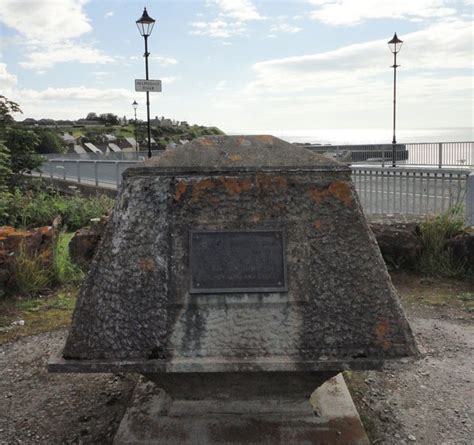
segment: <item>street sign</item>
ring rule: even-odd
[[[135,91],[140,92],[161,92],[162,90],[162,84],[161,80],[151,80],[135,79]]]

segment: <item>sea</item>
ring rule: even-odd
[[[270,134],[292,143],[330,144],[335,145],[375,144],[380,143],[387,144],[391,144],[392,140],[392,130],[388,129],[351,129],[342,128],[338,129],[328,129],[294,130],[289,131],[283,130],[258,130],[244,133],[245,134]],[[447,128],[414,129],[406,130],[402,129],[398,130],[396,134],[398,143],[433,142],[461,142],[474,141],[474,127],[451,127]],[[228,132],[228,134],[244,134],[241,132]]]

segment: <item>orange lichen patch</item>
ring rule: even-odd
[[[185,192],[187,188],[187,186],[183,181],[179,181],[176,186],[175,197],[174,196],[175,201],[179,201]]]
[[[333,181],[330,185],[328,190],[330,194],[348,206],[352,201],[352,194],[350,186],[346,182],[338,181]]]
[[[390,342],[388,337],[389,333],[389,324],[387,320],[385,319],[380,319],[375,328],[375,333],[377,338],[377,342],[382,345],[382,347],[385,351],[389,349],[390,347]]]
[[[322,226],[322,224],[320,220],[316,220],[315,222],[314,220],[314,227],[318,230],[320,230]]]
[[[5,238],[9,236],[15,232],[15,228],[14,228],[10,226],[4,226],[0,228],[0,238]]]
[[[310,188],[309,193],[313,201],[318,205],[320,205],[325,198],[327,197],[328,193],[329,193],[327,189],[325,190],[319,190],[315,188]]]
[[[229,157],[229,158],[232,162],[236,162],[241,160],[243,158],[239,155],[235,154],[231,154]]]
[[[288,189],[288,183],[286,178],[282,176],[264,174],[262,173],[257,173],[256,177],[257,183],[258,188],[264,191],[282,191]]]
[[[200,199],[206,192],[213,189],[215,185],[213,181],[211,179],[207,178],[199,181],[193,184],[192,197],[192,201],[196,201]]]
[[[249,191],[253,188],[253,184],[251,180],[247,178],[248,179],[241,179],[241,180],[233,178],[227,177],[221,177],[219,179],[228,194],[232,196],[235,195],[242,193],[240,192],[245,192]]]
[[[142,270],[151,272],[155,270],[156,266],[154,259],[150,258],[143,258],[145,259],[140,259],[138,264],[140,268]]]

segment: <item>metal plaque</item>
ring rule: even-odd
[[[285,239],[283,230],[254,230],[250,231],[190,231],[190,293],[233,293],[256,292],[282,292],[287,291],[286,260],[285,251]]]

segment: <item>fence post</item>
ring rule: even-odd
[[[438,162],[438,167],[441,168],[442,168],[442,152],[443,144],[441,143],[439,143]]]
[[[50,160],[49,162],[50,170],[50,177],[53,178],[53,164]]]
[[[99,186],[98,173],[98,164],[97,166],[98,161],[96,160],[94,160],[94,172],[95,186],[97,187]]]
[[[120,161],[116,161],[116,181],[117,189],[119,188],[120,184]]]
[[[382,167],[385,167],[385,145],[382,145]]]
[[[474,226],[474,172],[471,172],[467,178],[467,184],[466,199],[465,214],[466,226],[469,227]]]
[[[80,160],[75,161],[77,162],[77,182],[80,184],[81,183],[80,168],[81,163]]]
[[[65,182],[66,178],[66,172],[65,165],[65,161],[63,158],[62,162],[63,170],[63,179]]]

